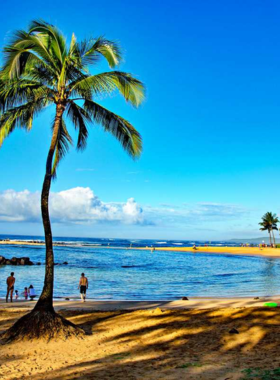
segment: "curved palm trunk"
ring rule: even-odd
[[[52,166],[53,158],[57,141],[58,134],[64,110],[64,106],[58,104],[56,108],[56,114],[53,131],[51,143],[49,151],[47,158],[46,167],[46,171],[44,179],[43,186],[41,194],[41,210],[43,222],[45,236],[46,254],[45,277],[43,290],[39,299],[35,307],[35,311],[36,310],[42,309],[50,311],[54,311],[53,306],[53,294],[54,272],[54,259],[52,235],[51,224],[49,214],[49,196],[51,184],[52,176]]]
[[[275,240],[275,238],[274,233],[272,228],[271,232],[272,231],[273,240],[274,246],[276,245]]]
[[[271,231],[272,230],[268,229],[269,234],[270,246],[272,242],[271,239]]]
[[[58,104],[56,110],[56,114],[51,143],[47,159],[46,170],[41,196],[41,209],[45,235],[46,251],[46,260],[44,285],[42,293],[34,309],[29,313],[20,318],[13,326],[4,333],[3,339],[7,341],[26,339],[37,339],[41,337],[49,339],[63,337],[64,339],[71,336],[80,337],[84,336],[84,331],[79,328],[69,321],[65,319],[54,311],[53,304],[54,263],[54,259],[51,226],[49,214],[49,195],[52,177],[52,162],[54,154],[61,122],[64,110],[64,105]]]

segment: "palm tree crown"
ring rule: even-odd
[[[130,74],[116,70],[93,75],[89,71],[89,66],[96,64],[101,56],[105,57],[111,69],[119,64],[122,58],[121,50],[117,43],[108,40],[103,37],[77,42],[73,33],[69,47],[65,38],[57,28],[41,20],[31,22],[28,31],[17,31],[9,45],[4,48],[4,62],[0,76],[0,146],[8,135],[17,127],[31,129],[34,117],[44,108],[52,104],[61,110],[61,118],[52,165],[52,174],[55,175],[58,163],[68,150],[72,140],[66,127],[66,119],[70,119],[78,131],[77,149],[85,149],[88,135],[88,124],[97,123],[102,125],[104,129],[114,135],[120,142],[125,150],[133,157],[139,156],[142,148],[141,136],[128,121],[100,105],[96,100],[101,96],[107,95],[116,90],[133,106],[138,107],[144,99],[144,85]]]

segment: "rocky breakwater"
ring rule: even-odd
[[[24,257],[18,258],[14,257],[11,259],[7,259],[3,256],[0,256],[0,265],[34,265],[34,264],[28,257]]]

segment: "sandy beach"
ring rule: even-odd
[[[195,250],[191,247],[185,247],[160,247],[152,248],[156,251],[192,252],[197,254],[202,253],[207,253],[224,254],[224,253],[236,255],[241,255],[245,256],[248,255],[269,257],[280,258],[280,249],[274,248],[245,247],[225,247],[227,246],[219,247],[215,247],[197,246],[197,249]],[[14,245],[37,246],[44,246],[45,244],[41,242],[18,241],[14,240],[7,241],[2,240],[4,241],[0,241],[0,245]],[[151,250],[151,247],[130,247],[132,248],[125,247],[103,246],[94,246],[94,249],[102,248],[103,249],[122,249],[145,250]],[[53,246],[68,246],[61,243],[58,244],[54,242]]]
[[[262,306],[265,301],[277,301],[278,297],[256,300],[251,298],[233,299],[192,299],[188,301],[160,302],[93,302],[81,303],[77,301],[63,301],[55,302],[55,308],[64,316],[84,329],[86,333],[84,340],[71,339],[66,341],[12,343],[1,346],[0,372],[2,380],[21,379],[41,380],[46,379],[143,379],[208,379],[217,380],[246,378],[242,370],[257,367],[271,369],[279,367],[279,332],[280,318],[278,309],[266,308]],[[0,332],[4,331],[18,318],[27,312],[35,304],[30,302],[17,302],[8,305],[1,301],[0,306]],[[228,333],[233,328],[238,330],[238,334]]]
[[[267,302],[280,302],[280,296],[266,297],[251,297],[222,298],[191,297],[187,300],[167,301],[102,301],[88,300],[85,304],[76,299],[68,301],[61,299],[54,302],[56,311],[83,329],[87,335],[81,340],[72,338],[65,341],[52,341],[16,342],[8,344],[1,343],[0,372],[2,380],[25,379],[31,380],[90,379],[168,380],[187,379],[224,380],[247,379],[244,371],[255,368],[270,369],[280,368],[279,355],[279,335],[280,318],[278,308],[270,308],[263,306]],[[189,247],[158,247],[154,252],[149,248],[135,248],[131,249],[149,250],[148,255],[153,258],[164,256],[164,251],[192,252],[188,257],[195,258],[202,254],[217,254],[272,257],[280,257],[280,249],[249,247],[198,247],[197,251]],[[4,331],[23,315],[34,307],[34,301],[19,301],[9,304],[0,299],[0,332]],[[109,249],[115,257],[121,247],[94,246],[94,249]],[[34,245],[44,245],[36,242],[1,242],[1,244]],[[182,289],[184,296],[192,294]],[[231,329],[236,329],[238,333],[230,333]],[[144,252],[139,255],[143,261]]]

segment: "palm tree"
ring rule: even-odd
[[[279,220],[276,214],[271,212],[267,212],[267,213],[263,215],[262,220],[263,221],[258,224],[262,227],[259,229],[263,231],[267,230],[269,234],[270,242],[270,246],[272,242],[271,237],[272,234],[274,246],[275,244],[275,238],[273,230],[278,230],[277,225],[278,222],[279,224]]]
[[[268,231],[269,235],[270,246],[271,244],[271,231],[269,226],[267,222],[265,221],[263,221],[258,224],[261,226],[260,230],[263,231]]]
[[[144,85],[130,74],[114,70],[92,75],[89,70],[89,66],[97,63],[100,57],[104,57],[111,69],[117,66],[122,58],[121,50],[117,43],[108,40],[102,37],[77,42],[74,33],[68,46],[65,38],[57,28],[44,21],[32,21],[27,31],[16,31],[9,45],[4,48],[4,58],[0,76],[0,146],[16,127],[25,128],[28,132],[32,126],[34,118],[45,108],[52,105],[55,111],[55,116],[52,126],[52,136],[46,162],[46,168],[41,197],[41,210],[45,235],[46,253],[45,279],[42,293],[33,311],[19,320],[5,335],[9,339],[15,339],[23,336],[36,337],[46,334],[50,338],[61,331],[65,334],[79,334],[78,328],[55,313],[53,306],[54,263],[52,233],[49,215],[49,195],[52,179],[56,176],[58,165],[67,152],[72,141],[66,120],[72,122],[78,132],[77,149],[81,150],[86,147],[89,124],[99,124],[119,141],[126,152],[133,158],[139,157],[142,149],[142,142],[140,134],[128,121],[99,104],[96,100],[115,91],[119,91],[126,101],[136,107],[140,105],[144,98]]]

